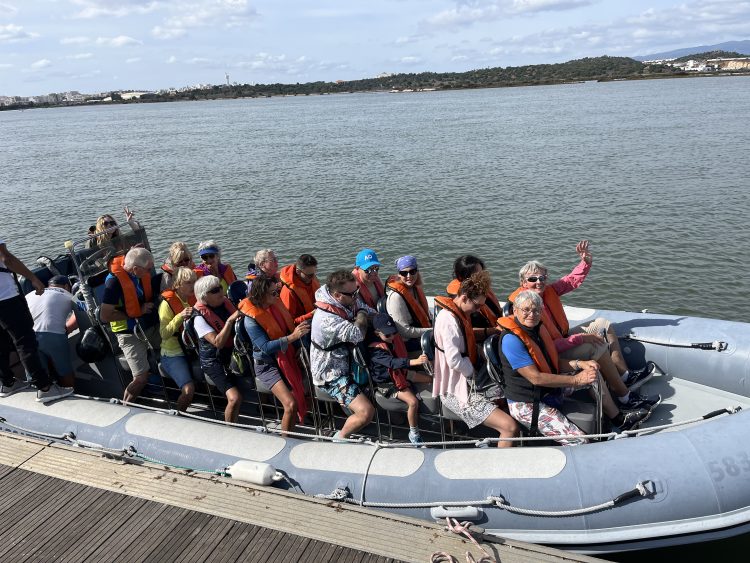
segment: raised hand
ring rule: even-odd
[[[582,240],[577,244],[576,249],[577,254],[588,264],[592,264],[592,255],[590,251],[589,240]]]

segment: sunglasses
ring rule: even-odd
[[[186,264],[190,263],[191,259],[190,257],[185,257],[183,258],[177,262],[178,265],[182,264]]]
[[[399,271],[399,275],[403,277],[416,276],[418,272],[418,268],[414,268],[416,269]]]
[[[109,221],[103,221],[103,226],[106,227],[116,226],[117,224],[117,222],[113,220]]]
[[[221,286],[217,286],[207,291],[207,293],[212,294],[216,294],[221,292],[222,290]]]
[[[296,269],[297,274],[304,279],[311,279],[315,277],[316,277],[316,273],[308,274],[307,274],[303,271],[299,269]]]
[[[208,254],[203,254],[201,257],[203,261],[211,260],[212,259],[216,257],[216,254],[210,253]]]
[[[371,267],[365,270],[365,271],[367,274],[378,273],[379,271],[379,266],[371,266]]]
[[[278,289],[274,289],[271,293],[272,296],[274,297],[278,297],[280,295],[280,291]]]
[[[347,292],[341,291],[339,292],[340,294],[345,295],[351,298],[353,298],[357,295],[359,294],[359,288],[352,292]]]
[[[537,276],[530,276],[526,278],[526,281],[529,282],[534,283],[538,282],[545,283],[547,279],[547,275],[541,275]]]

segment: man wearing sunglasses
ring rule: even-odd
[[[311,369],[314,383],[340,403],[343,407],[349,409],[352,413],[335,437],[343,439],[367,425],[374,415],[374,407],[353,379],[352,370],[352,351],[355,346],[364,340],[370,319],[375,315],[375,311],[369,307],[359,298],[356,280],[350,271],[340,270],[329,275],[326,284],[316,291],[316,310],[312,322]]]

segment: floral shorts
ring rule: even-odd
[[[485,398],[482,394],[476,393],[471,394],[467,403],[462,406],[456,396],[450,393],[440,396],[443,405],[462,419],[470,429],[482,424],[497,407],[496,405]]]
[[[563,445],[577,445],[586,443],[587,440],[582,438],[557,439],[556,436],[569,435],[582,435],[585,433],[568,419],[557,409],[541,402],[538,418],[538,430],[544,436],[548,436]],[[519,402],[508,400],[509,411],[511,416],[518,421],[527,426],[531,424],[533,412],[533,402]]]
[[[355,398],[361,393],[361,389],[353,380],[351,376],[342,376],[327,382],[320,386],[322,390],[326,391],[329,395],[337,401],[344,407],[348,407]]]

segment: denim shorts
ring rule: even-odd
[[[180,389],[187,384],[193,381],[192,370],[187,359],[184,355],[171,356],[161,355],[161,364],[163,368],[167,373],[175,382]]]
[[[320,387],[325,391],[340,404],[344,407],[348,407],[355,398],[361,393],[361,389],[353,380],[351,376],[345,375],[326,382]]]
[[[36,332],[39,354],[45,367],[51,362],[59,378],[73,374],[74,370],[72,366],[68,339],[67,335],[48,332]]]
[[[274,364],[260,361],[255,358],[254,363],[256,377],[265,385],[270,389],[277,383],[282,380],[282,377],[279,368]]]

